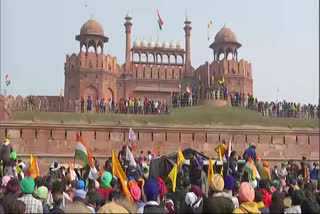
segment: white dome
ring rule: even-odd
[[[135,44],[132,46],[137,47],[141,46],[141,42],[139,40],[135,40],[134,43]]]
[[[169,43],[166,41],[165,41],[162,46],[164,48],[169,48]]]
[[[179,49],[183,49],[182,43],[180,41],[176,44],[176,48]]]
[[[162,47],[162,42],[158,40],[155,46],[158,47]]]
[[[155,45],[154,41],[149,41],[148,46],[149,47],[155,47]]]
[[[175,49],[176,47],[176,42],[175,41],[171,41],[170,46],[171,49]]]
[[[144,39],[141,43],[142,48],[143,47],[147,47],[148,45],[147,41],[145,40]]]

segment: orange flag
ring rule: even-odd
[[[31,153],[30,158],[30,162],[28,171],[28,175],[35,179],[36,177],[40,175],[37,161],[36,156],[33,156]]]
[[[124,180],[128,180],[126,175],[121,166],[113,149],[112,150],[112,174],[118,178],[121,184],[122,188],[123,191],[125,196],[126,196],[129,201],[133,201],[131,194],[128,189],[126,184]]]

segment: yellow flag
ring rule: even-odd
[[[222,158],[221,147],[218,147],[218,161],[222,161]]]
[[[124,180],[127,180],[127,177],[122,168],[115,154],[113,148],[112,150],[112,174],[118,178],[121,184],[122,188],[122,190],[124,194],[127,198],[128,200],[132,202],[133,200],[131,195]]]
[[[127,180],[127,177],[121,166],[121,164],[120,164],[116,155],[114,152],[113,148],[112,151],[112,174],[117,177],[121,177],[126,180]]]
[[[212,84],[214,83],[214,76],[213,75],[211,76]]]
[[[222,80],[219,80],[219,84],[221,84],[225,82],[224,77],[223,75]]]
[[[168,175],[168,178],[170,178],[172,182],[173,188],[173,192],[175,192],[176,185],[177,171],[177,164],[174,164],[173,168],[172,169]]]
[[[220,148],[221,155],[225,153],[226,149],[226,145],[224,143],[220,143],[215,149],[215,150],[219,155],[219,150]]]
[[[210,183],[212,178],[214,174],[213,170],[213,166],[211,157],[209,157],[208,174],[207,172],[208,176],[208,179],[207,177],[208,183]]]
[[[180,148],[178,149],[177,160],[177,166],[180,167],[180,165],[181,161],[185,160],[185,159],[182,152]]]

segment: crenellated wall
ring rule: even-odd
[[[278,162],[285,159],[291,159],[300,160],[302,155],[314,160],[319,158],[319,129],[305,129],[285,130],[268,128],[262,129],[255,129],[225,128],[221,127],[217,128],[202,128],[180,127],[176,128],[162,127],[132,127],[136,134],[138,145],[138,150],[155,150],[160,152],[160,154],[176,151],[179,147],[182,149],[191,147],[213,157],[217,156],[214,149],[223,138],[227,141],[233,140],[233,149],[237,151],[237,155],[242,155],[248,143],[253,142],[257,145],[257,153],[262,159],[266,159],[272,162]],[[46,170],[52,159],[56,159],[61,162],[66,162],[73,159],[74,151],[76,143],[76,133],[80,132],[93,155],[97,157],[101,160],[105,160],[110,153],[112,147],[117,153],[124,143],[128,141],[128,133],[129,127],[125,126],[88,125],[70,124],[53,124],[21,123],[2,123],[0,126],[0,140],[7,136],[9,138],[20,157],[29,158],[30,152],[40,157],[40,166],[41,170]]]
[[[87,53],[81,52],[78,55],[74,54],[66,56],[65,69],[65,98],[64,107],[66,111],[75,111],[75,107],[79,101],[81,96],[86,100],[90,96],[93,102],[94,107],[97,99],[113,100],[117,100],[117,80],[119,73],[120,68],[117,62],[117,58],[109,55],[104,55],[104,53],[100,53],[98,54],[90,52]]]
[[[217,84],[218,80],[222,80],[222,77],[224,77],[225,81],[224,83],[226,86],[229,92],[236,91],[247,94],[253,94],[253,90],[252,71],[251,63],[242,59],[239,62],[233,59],[229,60],[224,59],[220,61],[214,61],[209,65],[210,71],[210,76],[208,76],[208,63],[203,64],[196,69],[196,75],[197,79],[201,81],[204,85],[208,85],[208,77],[211,85],[211,76],[213,75],[215,79],[215,83]]]

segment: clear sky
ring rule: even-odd
[[[184,22],[186,13],[192,22],[191,43],[191,57],[192,65],[196,68],[208,59],[207,24],[211,18],[213,22],[210,41],[212,42],[215,34],[226,24],[236,35],[239,41],[243,46],[238,50],[239,57],[252,62],[254,94],[260,99],[267,101],[278,99],[297,102],[317,104],[319,99],[319,0],[270,0],[266,1],[246,0],[204,0],[200,1],[188,0],[163,0],[159,1],[144,0],[128,1],[60,0],[51,1],[41,0],[1,0],[1,53],[2,89],[5,85],[4,76],[8,74],[12,84],[7,88],[8,93],[15,95],[59,95],[60,89],[64,87],[64,64],[67,54],[78,53],[79,45],[74,36],[79,34],[81,26],[92,16],[102,24],[105,33],[109,38],[109,42],[105,47],[105,52],[118,58],[119,65],[124,62],[125,48],[124,17],[129,9],[133,18],[132,35],[133,39],[158,40],[179,40],[184,44]],[[159,33],[156,15],[157,8],[164,22],[163,31]],[[214,59],[210,52],[210,62]]]

